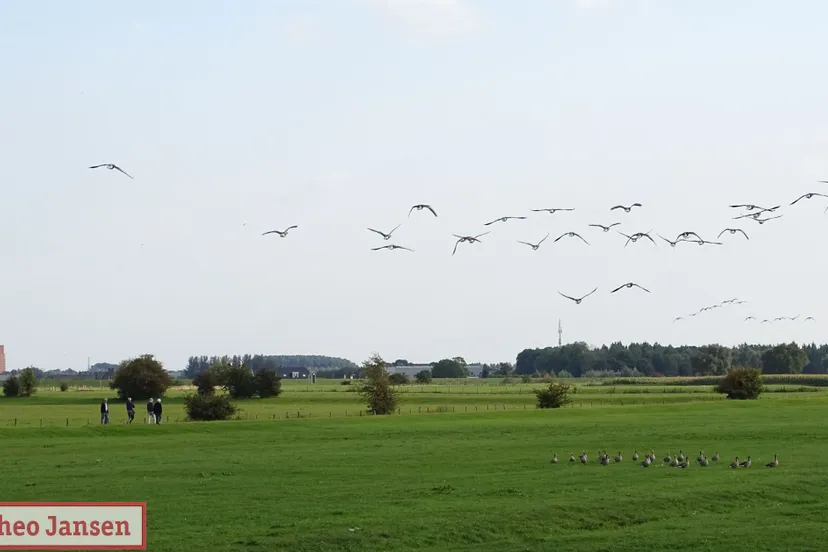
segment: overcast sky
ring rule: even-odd
[[[470,361],[512,361],[521,349],[555,344],[559,317],[565,342],[645,341],[677,344],[818,341],[828,335],[826,246],[828,197],[788,204],[805,192],[827,192],[828,142],[828,72],[826,68],[828,3],[815,0],[645,1],[356,0],[75,2],[18,0],[0,3],[0,341],[6,345],[8,367],[66,368],[153,352],[171,369],[182,369],[190,354],[328,354],[362,361],[372,352],[422,363],[460,354]],[[738,219],[729,203],[781,204],[782,218],[762,224]],[[722,235],[723,246],[684,244],[672,249],[659,238],[692,229],[709,241],[734,224],[750,235]],[[735,296],[748,302],[673,324],[674,318]],[[616,231],[653,233],[657,247],[645,239],[628,246]],[[485,232],[483,243],[461,244],[453,257],[454,235]],[[797,322],[757,325],[749,317],[801,316]],[[608,291],[632,279],[653,292],[629,289],[610,295]],[[135,178],[87,166],[115,162]],[[484,228],[483,223],[504,215],[529,217]],[[389,230],[402,223],[388,243],[365,228]],[[431,203],[439,217],[421,211],[407,214],[414,203]],[[599,289],[578,306],[557,294],[581,295]],[[608,208],[637,201],[644,205],[628,214]],[[285,239],[261,232],[298,225]],[[623,222],[607,234],[587,224]],[[370,251],[392,242],[416,250]],[[551,236],[536,252],[516,241],[535,241]],[[566,231],[578,231],[591,245],[574,238],[554,239]],[[530,213],[545,207],[575,208],[573,212]]]

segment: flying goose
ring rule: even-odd
[[[686,231],[681,233],[677,236],[676,240],[683,239],[689,241],[696,241],[694,240],[689,240],[690,236],[695,236],[698,240],[702,240],[702,238],[696,233],[692,231]]]
[[[268,231],[263,233],[262,236],[270,234],[277,234],[282,238],[286,237],[288,233],[291,229],[298,228],[298,225],[294,225],[287,228],[283,231],[275,230]]]
[[[810,316],[806,318],[805,319],[804,321],[806,322],[810,320],[813,321],[815,321],[814,317]]]
[[[633,282],[629,282],[624,284],[623,284],[610,292],[610,293],[614,293],[622,289],[623,288],[628,288],[637,287],[643,290],[648,293],[650,293],[651,292],[647,289]]]
[[[584,238],[577,233],[575,232],[566,232],[553,241],[557,242],[564,237],[577,237],[581,239],[582,241],[588,245],[591,245]]]
[[[572,208],[545,208],[541,209],[533,209],[530,211],[535,212],[547,212],[551,215],[558,211],[574,211],[574,209]]]
[[[414,210],[418,210],[419,211],[425,209],[429,210],[436,218],[438,216],[434,209],[429,205],[425,204],[418,204],[413,206],[412,206],[409,212],[409,217]]]
[[[672,241],[664,237],[659,234],[657,234],[661,239],[667,242],[670,246],[674,248],[677,244],[678,243],[683,241],[687,241],[688,240],[680,239],[675,240],[677,241]]]
[[[767,319],[763,319],[760,323],[760,324],[769,323],[773,323],[773,322]]]
[[[739,457],[737,456],[736,455],[734,462],[732,462],[729,466],[730,468],[735,469],[740,467]]]
[[[630,212],[632,208],[637,207],[642,207],[642,204],[638,203],[634,203],[629,206],[619,205],[613,206],[615,207],[610,208],[611,211],[619,209],[623,209],[626,213]]]
[[[631,235],[627,235],[619,231],[617,232],[628,239],[625,243],[625,248],[630,242],[635,243],[641,238],[646,237],[656,246],[656,242],[650,237],[648,232],[638,232]]]
[[[743,208],[747,210],[748,211],[753,211],[759,209],[764,209],[754,204],[735,204],[733,205],[729,205],[730,208]]]
[[[91,166],[88,168],[93,169],[103,167],[111,170],[115,169],[129,177],[129,178],[134,179],[134,178],[119,167],[117,165],[109,163],[104,163],[106,164],[100,164],[95,166]]]
[[[376,230],[372,228],[367,228],[368,230],[378,234],[382,236],[384,240],[389,240],[391,237],[394,231],[400,227],[402,225],[397,225],[397,226],[387,233],[387,234],[378,230]]]
[[[691,242],[696,243],[700,246],[707,244],[716,245],[723,245],[723,243],[721,242],[708,241],[706,240],[701,239],[697,240],[685,240]]]
[[[749,316],[745,318],[744,321],[752,320],[756,320],[757,319],[753,316]]]
[[[500,222],[506,222],[511,219],[518,219],[522,220],[528,218],[524,216],[505,216],[496,219],[490,222],[484,224],[484,226],[489,226],[495,223]]]
[[[737,232],[741,232],[747,240],[749,238],[745,232],[741,229],[737,228],[725,228],[716,238],[720,238],[723,233],[728,232],[732,235],[736,233]]]
[[[413,252],[414,250],[409,248],[393,244],[388,244],[390,245],[385,245],[380,247],[372,248],[373,251],[377,251],[382,249],[386,249],[391,250],[401,249]]]
[[[485,235],[489,234],[489,232],[485,232],[475,236],[461,236],[454,234],[452,235],[458,239],[455,244],[454,249],[452,255],[456,254],[457,247],[459,244],[464,242],[471,243],[476,243],[474,242],[483,243],[478,239]]]
[[[591,224],[587,225],[590,227],[594,227],[601,228],[604,232],[608,232],[612,227],[622,224],[619,222],[617,222],[606,226],[599,224]]]
[[[774,459],[767,464],[766,463],[766,467],[775,468],[778,466],[778,458],[776,454],[774,455]]]
[[[587,294],[579,298],[574,298],[564,294],[559,291],[558,293],[562,296],[573,301],[576,304],[581,304],[582,301],[587,297],[591,295],[597,291],[597,287]]]
[[[520,241],[517,242],[523,244],[524,244],[532,248],[533,251],[537,251],[540,246],[549,236],[549,234],[548,234],[541,240],[537,244],[533,244],[528,242]]]
[[[801,196],[790,204],[791,206],[803,199],[810,199],[815,196],[825,197],[828,198],[828,195],[821,193],[811,192],[813,193],[807,193]]]
[[[784,215],[776,215],[778,216],[774,216],[763,219],[758,218],[754,218],[751,220],[754,220],[761,225],[770,220],[781,218]]]
[[[684,318],[680,316],[678,317],[676,317],[673,321],[674,324],[675,322],[684,320]]]

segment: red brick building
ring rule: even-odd
[[[5,357],[4,346],[0,344],[0,374],[2,374],[5,370]]]

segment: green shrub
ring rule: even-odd
[[[194,393],[184,397],[187,419],[193,421],[206,421],[229,420],[238,410],[227,395],[207,394]]]
[[[16,397],[20,396],[20,381],[16,374],[7,378],[3,384],[3,392],[6,397]]]
[[[36,393],[38,382],[33,369],[29,367],[19,373],[19,381],[20,387],[19,396],[26,397],[32,396]]]
[[[125,400],[130,397],[137,401],[159,397],[172,385],[172,378],[163,368],[162,364],[151,355],[147,354],[136,358],[122,361],[115,373],[113,380],[110,384],[110,388],[117,390],[118,398]]]
[[[423,370],[414,375],[417,383],[424,384],[428,384],[432,382],[433,376],[431,370]]]
[[[726,394],[728,399],[737,399],[741,400],[750,399],[757,399],[764,390],[761,370],[753,368],[733,368],[722,378],[717,387],[717,393]]]
[[[383,415],[392,413],[397,407],[397,396],[395,390],[392,388],[388,373],[385,367],[385,362],[378,354],[374,354],[367,361],[363,362],[362,367],[366,378],[359,390],[368,406],[368,411],[374,414]]]
[[[394,373],[389,375],[389,380],[392,385],[404,385],[409,383],[409,378],[403,373]]]
[[[256,390],[256,394],[261,398],[265,398],[276,397],[280,395],[282,391],[281,379],[274,370],[263,370],[255,374],[254,379]]]
[[[253,372],[245,365],[227,367],[219,372],[219,377],[225,389],[232,398],[237,399],[245,399],[252,398],[257,392],[257,388],[255,378]]]
[[[560,408],[571,402],[570,394],[571,390],[571,386],[567,384],[558,382],[553,382],[543,389],[534,391],[537,398],[537,408]]]
[[[59,386],[61,392],[65,392],[68,391],[69,387],[67,383],[64,382],[60,384],[60,388]]]
[[[211,395],[215,394],[215,388],[221,384],[216,370],[212,369],[208,369],[193,378],[193,383],[197,388],[197,393],[201,395]]]
[[[344,386],[351,385],[351,380],[343,380],[340,384]]]

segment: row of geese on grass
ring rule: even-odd
[[[672,467],[687,468],[690,463],[690,456],[685,456],[681,450],[678,455],[672,457],[669,452],[663,460],[663,463]],[[718,452],[709,458],[701,450],[696,460],[701,467],[706,467],[713,463],[717,463],[720,458]],[[746,460],[740,461],[738,455],[729,466],[731,469],[744,468],[749,468],[752,462],[750,454]],[[641,464],[642,467],[648,467],[657,460],[655,454],[652,450],[650,453],[646,453]],[[573,464],[579,461],[583,464],[587,464],[588,460],[588,455],[586,451],[583,450],[577,461],[573,452],[570,456],[568,461]],[[598,452],[598,463],[602,465],[610,465],[610,457],[608,453],[604,452]],[[779,465],[778,455],[774,454],[774,459],[764,466],[771,468],[775,468]],[[624,458],[620,451],[612,460],[616,463],[622,462]],[[631,458],[635,462],[639,461],[639,455],[636,450]],[[554,454],[551,463],[555,464],[559,463],[557,454]]]

